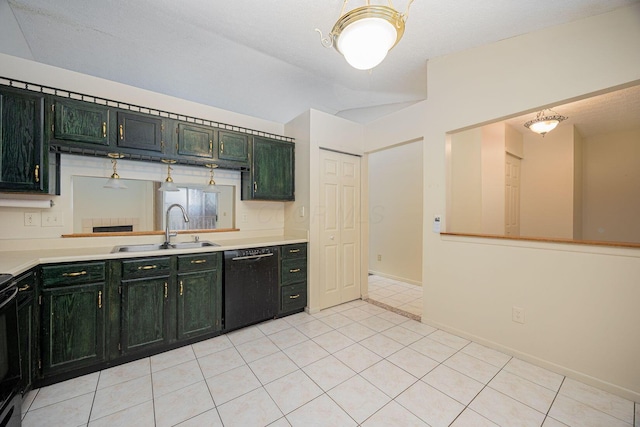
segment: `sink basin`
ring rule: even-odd
[[[219,246],[218,244],[207,241],[200,241],[196,242],[189,242],[173,243],[168,245],[162,244],[149,244],[129,245],[117,246],[111,251],[112,253],[123,252],[137,252],[152,251],[176,249],[188,249]]]

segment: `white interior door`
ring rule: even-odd
[[[361,294],[360,275],[360,171],[360,157],[324,150],[320,150],[320,231],[321,241],[320,262],[321,308],[326,308],[359,298]]]
[[[520,236],[520,181],[521,159],[507,153],[505,157],[505,234],[508,236]]]

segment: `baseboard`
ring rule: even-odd
[[[578,371],[572,369],[537,357],[483,338],[449,326],[428,319],[422,316],[422,322],[428,325],[467,339],[493,349],[543,368],[558,374],[592,386],[630,400],[634,402],[640,402],[640,393],[599,379]]]
[[[402,277],[391,275],[386,273],[369,270],[369,274],[371,275],[375,275],[389,279],[407,283],[418,286],[422,286],[422,282]]]

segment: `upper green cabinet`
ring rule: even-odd
[[[54,140],[71,141],[108,146],[109,144],[108,132],[109,128],[109,111],[108,107],[85,102],[70,100],[55,100],[51,105],[51,109],[53,113],[53,121],[52,126],[53,136]]]
[[[223,160],[243,163],[248,166],[249,156],[249,146],[248,135],[228,131],[220,130],[218,133],[218,159]]]
[[[261,200],[290,201],[294,200],[294,144],[290,142],[268,139],[260,137],[254,137],[252,146],[251,169],[242,175],[242,200]]]
[[[44,141],[43,135],[44,121],[44,96],[30,92],[7,89],[0,89],[0,191],[33,192],[48,192],[48,167],[47,156],[48,146]]]
[[[163,119],[156,116],[152,116],[144,114],[124,111],[117,111],[117,147],[128,149],[141,150],[155,152],[159,153],[163,152],[164,146],[162,137],[163,125]]]
[[[212,159],[214,155],[214,128],[184,123],[179,123],[177,129],[177,150],[179,155],[191,156],[208,159]]]

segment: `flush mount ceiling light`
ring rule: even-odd
[[[171,165],[176,163],[176,160],[166,159],[160,160],[167,165],[167,177],[161,185],[158,190],[162,192],[176,192],[180,190],[178,188],[171,177],[171,172],[172,168]]]
[[[113,167],[113,173],[104,186],[104,188],[119,189],[127,189],[127,186],[120,180],[120,176],[117,173],[117,160],[125,157],[124,154],[116,153],[108,153],[107,156],[111,158],[111,162]]]
[[[216,164],[206,164],[205,166],[210,169],[210,179],[207,185],[204,189],[203,192],[208,193],[219,193],[221,192],[216,185],[216,184],[213,178],[214,174],[214,169],[218,167],[218,165]]]
[[[537,113],[536,118],[525,123],[524,126],[534,132],[540,134],[544,137],[546,133],[556,128],[557,125],[562,121],[566,120],[568,117],[561,115],[550,109],[549,108],[549,112],[554,114],[545,115],[543,110]]]
[[[353,67],[360,70],[369,70],[380,64],[385,58],[389,50],[393,48],[402,38],[404,31],[409,9],[413,0],[408,1],[405,13],[401,14],[394,8],[391,0],[388,1],[388,6],[370,4],[370,0],[366,0],[366,5],[355,8],[345,14],[345,10],[348,0],[344,0],[340,17],[327,37],[322,37],[322,33],[319,29],[315,30],[320,33],[322,45],[328,48],[333,47],[344,56],[347,62]]]

